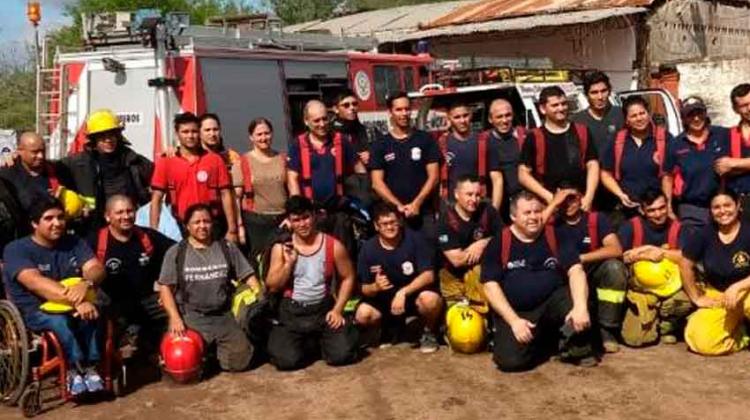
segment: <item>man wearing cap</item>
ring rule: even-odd
[[[100,227],[104,225],[104,207],[108,198],[119,193],[129,197],[139,206],[146,204],[150,199],[149,185],[153,169],[153,163],[130,148],[130,144],[123,135],[123,128],[117,116],[110,110],[102,109],[91,113],[87,121],[87,143],[83,152],[62,159],[60,176],[65,179],[70,179],[72,183],[70,187],[84,197],[88,205],[93,211],[93,227]]]
[[[675,208],[680,220],[685,228],[693,232],[708,224],[710,219],[709,206],[710,200],[721,184],[721,173],[713,168],[718,159],[728,154],[728,130],[722,127],[711,125],[706,106],[700,97],[689,97],[683,101],[681,113],[684,127],[684,131],[672,141],[668,143],[664,167],[665,175],[662,179],[663,187],[670,205],[670,216],[674,217]]]

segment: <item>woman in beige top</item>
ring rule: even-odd
[[[252,146],[250,151],[243,155],[232,167],[232,177],[241,210],[242,227],[240,229],[240,238],[243,239],[249,252],[250,261],[256,266],[257,257],[273,239],[275,230],[283,219],[285,202],[288,196],[286,188],[286,155],[271,149],[273,130],[271,122],[264,118],[255,118],[248,126],[249,139]]]

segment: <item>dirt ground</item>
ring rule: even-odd
[[[706,358],[687,353],[683,344],[636,350],[628,349],[609,356],[596,368],[578,368],[552,361],[529,373],[505,374],[496,370],[488,353],[470,356],[452,355],[443,347],[437,354],[423,355],[404,346],[375,350],[357,365],[341,368],[331,368],[320,362],[301,372],[282,373],[267,365],[243,374],[222,374],[194,386],[177,386],[162,382],[149,384],[118,400],[76,407],[70,404],[50,409],[39,419],[136,419],[141,420],[236,419],[468,419],[491,418],[514,419],[577,419],[586,418],[609,419],[747,419],[750,396],[750,355],[747,351],[729,357]],[[20,418],[19,409],[1,407],[0,419]]]

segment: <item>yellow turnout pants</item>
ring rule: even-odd
[[[691,351],[703,355],[723,355],[735,352],[747,347],[750,340],[743,322],[746,319],[750,319],[750,294],[746,294],[737,309],[730,311],[723,307],[707,308],[700,308],[689,317],[685,331],[684,337]],[[708,297],[722,299],[723,293],[708,287],[705,292]]]
[[[443,268],[439,272],[440,290],[448,306],[466,300],[472,308],[481,314],[486,314],[488,311],[488,306],[484,291],[483,286],[480,282],[480,266],[476,265],[464,274],[463,278],[457,278],[447,270]]]

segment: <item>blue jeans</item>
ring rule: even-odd
[[[64,356],[69,365],[74,366],[78,364],[96,364],[100,359],[99,343],[100,329],[100,324],[98,320],[86,321],[63,314],[50,314],[40,311],[27,313],[24,318],[27,328],[35,332],[52,331],[58,339],[64,352]]]

